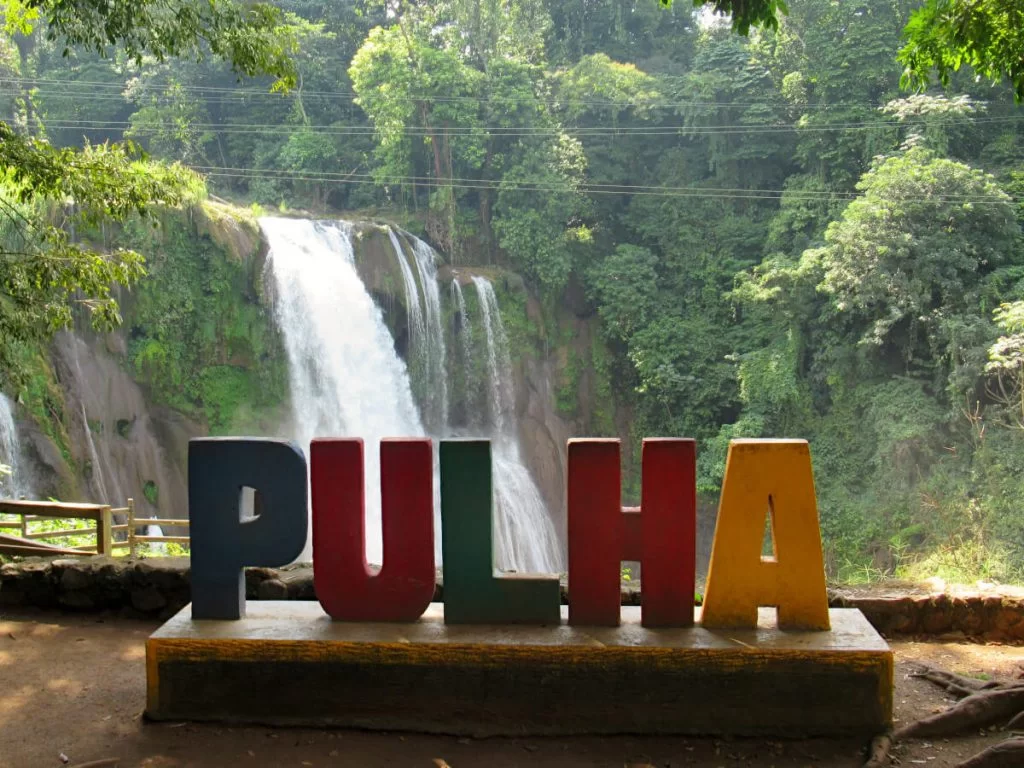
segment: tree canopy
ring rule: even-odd
[[[147,162],[140,146],[130,141],[85,146],[81,149],[59,148],[7,122],[0,122],[0,337],[0,365],[10,378],[22,372],[14,353],[18,342],[38,337],[71,323],[72,301],[88,309],[98,327],[109,327],[121,321],[112,286],[129,285],[144,274],[142,256],[128,249],[110,251],[70,240],[68,230],[72,222],[88,228],[104,220],[121,221],[133,214],[145,216],[158,206],[174,206],[203,193],[200,177],[180,165]],[[213,55],[227,61],[235,72],[246,75],[269,74],[277,77],[275,87],[287,88],[295,84],[296,72],[292,57],[297,48],[296,39],[279,9],[265,4],[241,5],[233,3],[105,1],[11,0],[4,5],[4,31],[30,40],[37,24],[44,23],[45,34],[68,58],[73,48],[86,48],[104,57],[113,49],[139,64],[148,59],[165,62],[169,57]]]
[[[1024,7],[1019,3],[1006,0],[926,0],[923,6],[913,13],[905,29],[906,44],[899,54],[899,60],[907,66],[903,82],[923,87],[927,85],[934,71],[943,85],[949,85],[951,74],[968,65],[978,76],[997,82],[1005,78],[1013,87],[1018,101],[1024,99]]]
[[[1013,48],[1017,28],[1006,4],[901,0],[684,3],[663,10],[654,0],[280,0],[277,10],[245,4],[28,3],[8,4],[8,34],[0,37],[0,103],[3,107],[3,260],[0,270],[0,355],[17,363],[19,340],[64,324],[80,299],[101,324],[117,320],[112,284],[140,280],[144,266],[127,235],[111,236],[98,221],[122,220],[211,194],[246,206],[398,221],[438,248],[451,271],[490,275],[503,298],[509,337],[524,359],[543,354],[559,416],[577,434],[620,435],[634,444],[644,435],[683,435],[700,439],[699,489],[713,497],[721,480],[729,439],[748,436],[802,436],[811,440],[830,568],[846,576],[894,570],[925,557],[952,571],[1005,576],[1021,570],[1024,518],[1015,502],[1024,492],[1020,315],[1024,296],[1024,134]],[[211,332],[188,312],[188,301],[227,289],[204,282],[207,262],[181,256],[174,273],[157,247],[144,308],[149,328],[131,329],[126,359],[156,391],[171,388],[188,340]],[[189,372],[189,397],[231,389],[237,373],[222,360],[214,369]],[[969,9],[991,18],[964,26],[955,20]],[[639,477],[632,461],[624,492],[635,497]]]

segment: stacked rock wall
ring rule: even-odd
[[[0,607],[29,607],[83,611],[115,611],[130,617],[167,619],[191,601],[188,558],[118,559],[96,557],[79,559],[34,559],[0,566]],[[879,597],[833,590],[828,594],[831,607],[859,608],[873,626],[884,636],[914,636],[954,640],[968,639],[1024,644],[1024,598],[986,594],[922,594]],[[246,594],[250,600],[316,600],[311,567],[296,566],[284,569],[254,568],[246,569]],[[623,584],[622,604],[635,605],[640,603],[640,585],[635,581]],[[434,600],[443,599],[443,585],[439,577]],[[568,596],[563,582],[563,603]]]

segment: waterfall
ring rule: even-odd
[[[440,439],[454,433],[450,420],[448,377],[460,374],[449,370],[435,254],[425,242],[388,228],[388,234],[404,283],[409,332],[409,367],[400,359],[382,314],[356,271],[351,225],[265,217],[259,221],[270,245],[267,267],[274,294],[274,311],[289,363],[292,418],[287,434],[306,451],[312,437],[361,437],[365,440],[367,560],[372,563],[381,563],[379,439],[428,435]],[[488,281],[475,277],[486,336],[488,370],[485,388],[493,405],[484,436],[492,441],[496,565],[506,571],[552,572],[562,570],[560,544],[539,491],[521,459],[516,427],[508,345],[493,289]],[[464,297],[457,285],[453,290],[463,318],[463,368],[472,371],[472,343]],[[436,553],[439,561],[439,488],[435,450],[435,505]],[[420,411],[412,393],[418,383]],[[309,559],[309,545],[302,559]]]
[[[111,498],[104,481],[103,464],[100,459],[92,433],[84,403],[81,404],[81,419],[88,449],[91,472],[91,477],[97,497],[101,503],[108,503]]]
[[[447,354],[441,309],[434,250],[422,240],[410,235],[414,259],[424,295],[426,337],[427,375],[425,391],[425,398],[427,414],[426,423],[435,432],[447,428],[449,420]]]
[[[423,365],[422,351],[426,349],[426,331],[423,311],[417,284],[401,243],[395,231],[389,227],[387,232],[403,281],[409,336],[410,365]],[[424,379],[427,373],[423,371],[419,376]]]
[[[443,433],[448,423],[448,390],[445,364],[447,356],[434,251],[423,241],[407,233],[400,238],[393,228],[388,227],[388,236],[402,275],[406,302],[410,340],[409,356],[413,370],[414,388],[421,397],[423,422],[433,434]],[[402,243],[402,238],[411,241],[412,260],[416,270],[415,276]]]
[[[478,296],[487,345],[487,382],[495,500],[496,511],[494,548],[498,563],[514,564],[518,570],[530,572],[557,572],[562,570],[561,545],[539,490],[521,459],[519,440],[514,417],[514,399],[512,387],[512,369],[507,338],[492,285],[485,277],[473,276],[473,282]]]
[[[15,499],[32,496],[32,490],[24,474],[24,469],[21,465],[20,444],[15,425],[13,404],[6,395],[0,394],[0,464],[5,464],[10,468],[11,473],[0,478],[0,497]]]
[[[395,351],[394,344],[380,312],[356,272],[350,228],[345,223],[332,224],[302,220],[266,218],[259,220],[270,246],[267,265],[275,290],[275,313],[288,358],[293,416],[290,435],[306,452],[312,437],[362,437],[365,442],[367,559],[374,563],[381,563],[379,439],[383,438],[425,435],[412,395],[407,369]],[[303,559],[308,559],[312,549],[308,543]]]
[[[467,379],[471,377],[469,368],[472,358],[472,328],[463,292],[460,284],[456,278],[452,282],[452,292],[458,308],[460,323],[460,334],[463,359],[464,375]]]
[[[500,436],[504,436],[508,433],[507,424],[507,414],[514,406],[510,387],[511,363],[508,352],[507,337],[504,330],[492,284],[486,278],[475,276],[472,279],[478,295],[486,338],[489,405],[490,422]]]
[[[473,394],[475,374],[473,367],[473,350],[472,325],[468,312],[464,294],[458,279],[453,279],[451,285],[453,298],[458,310],[459,330],[462,364],[461,377],[462,389],[465,411],[465,421],[468,426],[475,427],[479,425]]]

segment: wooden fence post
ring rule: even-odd
[[[100,511],[97,521],[96,538],[97,536],[97,554],[110,556],[113,550],[112,545],[112,530],[111,532],[112,520],[111,507],[106,504]]]
[[[136,554],[136,540],[135,517],[134,502],[133,498],[128,498],[127,502],[128,512],[128,531],[129,553],[130,557],[134,558]]]

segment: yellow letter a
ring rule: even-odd
[[[828,630],[830,626],[819,524],[808,443],[803,440],[734,440],[730,444],[703,604],[702,625],[706,627],[755,628],[758,606],[778,606],[778,624],[781,629]],[[775,557],[761,557],[766,508],[770,510]]]

